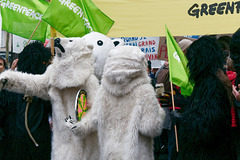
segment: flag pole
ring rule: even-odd
[[[178,146],[178,140],[177,131],[177,127],[175,123],[174,126],[175,132],[176,146],[176,151],[178,152],[179,151]],[[174,97],[173,92],[173,86],[172,81],[170,81],[171,87],[171,93],[172,97],[171,95],[172,99],[173,111],[175,111]]]
[[[51,35],[51,52],[53,58],[54,56],[54,40],[56,36],[56,30],[52,27],[50,27]]]
[[[50,28],[50,33],[51,37],[50,41],[51,49],[52,59],[54,56],[54,40],[56,36],[56,31],[51,25]],[[52,0],[49,0],[49,2],[52,2]]]
[[[32,34],[29,39],[26,45],[27,46],[35,33],[40,24],[42,20],[40,20]]]

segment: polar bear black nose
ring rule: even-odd
[[[57,42],[59,45],[60,41],[60,38],[56,38],[54,41],[55,45]]]
[[[58,47],[61,51],[63,53],[65,53],[65,49],[64,48],[60,43],[60,38],[56,38],[54,41],[54,47]]]

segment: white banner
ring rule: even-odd
[[[26,45],[28,41],[29,40],[16,35],[13,35],[13,51],[14,53],[18,53],[22,52],[22,51]],[[47,39],[46,38],[44,45],[46,47],[50,47],[50,41]],[[32,40],[28,43],[30,43],[36,40]]]
[[[18,53],[22,52],[22,51],[26,45],[28,41],[29,40],[16,35],[13,35],[13,51],[14,53]],[[32,41],[33,40],[29,41],[32,42]]]
[[[157,59],[158,57],[158,51],[159,41],[160,37],[121,37],[122,40],[124,40],[125,45],[134,46],[138,46],[141,50],[141,51],[145,53],[146,57],[146,59],[151,61],[152,67],[153,68],[158,68],[162,65],[163,61]]]

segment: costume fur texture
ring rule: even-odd
[[[159,104],[153,88],[150,83],[150,79],[147,74],[145,54],[137,47],[129,46],[120,46],[111,50],[104,68],[102,83],[98,92],[92,108],[92,119],[88,126],[90,126],[94,129],[98,129],[99,144],[100,150],[100,160],[118,160],[122,159],[127,160],[153,160],[153,138],[161,133],[163,122],[165,117],[165,113]],[[75,132],[81,132],[85,126],[81,121],[73,127]]]
[[[94,64],[94,72],[98,79],[101,80],[102,78],[102,77],[104,66],[110,50],[118,46],[122,46],[124,45],[124,41],[120,39],[117,38],[112,40],[112,39],[101,33],[97,32],[91,32],[82,37],[86,42],[93,45],[94,46],[93,50]]]
[[[36,147],[30,137],[27,133],[25,125],[25,113],[27,102],[23,99],[24,95],[17,93],[9,92],[3,89],[0,94],[0,130],[3,129],[4,135],[2,141],[0,139],[0,160],[32,160],[34,156],[34,160],[50,159],[51,151],[51,130],[48,121],[48,116],[51,115],[51,106],[50,101],[46,101],[41,99],[37,97],[32,97],[32,101],[29,106],[27,117],[28,127],[34,139],[39,146]],[[17,70],[22,72],[36,74],[40,74],[44,73],[47,67],[47,63],[51,60],[51,54],[50,50],[46,49],[41,42],[36,41],[27,45],[24,49],[19,55],[17,66]]]
[[[179,150],[179,155],[178,159],[183,160],[221,160],[234,159],[231,149],[231,98],[231,84],[227,77],[223,72],[224,54],[216,42],[216,40],[208,36],[204,36],[192,43],[192,44],[187,51],[186,55],[189,62],[188,64],[190,72],[190,79],[195,81],[193,92],[188,101],[188,104],[184,111],[180,122],[179,139],[180,143]]]
[[[157,99],[153,88],[150,83],[150,80],[147,74],[147,71],[145,55],[138,47],[128,46],[121,46],[123,47],[118,47],[110,51],[110,55],[104,68],[102,84],[96,98],[95,105],[98,105],[98,120],[100,151],[101,153],[100,160],[123,159],[129,159],[148,160],[153,159],[153,138],[160,135],[165,117],[165,113],[160,106]]]
[[[88,95],[88,105],[90,112],[92,103],[99,86],[98,80],[94,74],[92,52],[93,46],[88,44],[81,38],[63,38],[61,39],[57,39],[57,46],[60,48],[56,48],[56,55],[53,60],[53,63],[50,65],[45,73],[41,75],[35,75],[18,72],[8,71],[1,74],[0,78],[1,82],[7,82],[4,88],[11,91],[37,96],[47,100],[51,100],[52,106],[53,133],[52,142],[52,147],[51,160],[93,160],[98,159],[99,153],[98,147],[97,132],[91,132],[91,134],[83,135],[78,135],[69,130],[68,126],[66,125],[65,118],[70,116],[76,120],[74,104],[76,95],[79,89],[84,89]],[[82,122],[89,118],[88,113],[82,118]]]

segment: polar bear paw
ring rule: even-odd
[[[76,121],[70,116],[66,118],[65,121],[68,128],[70,128],[70,130],[75,130],[73,129],[77,128],[76,123]]]

